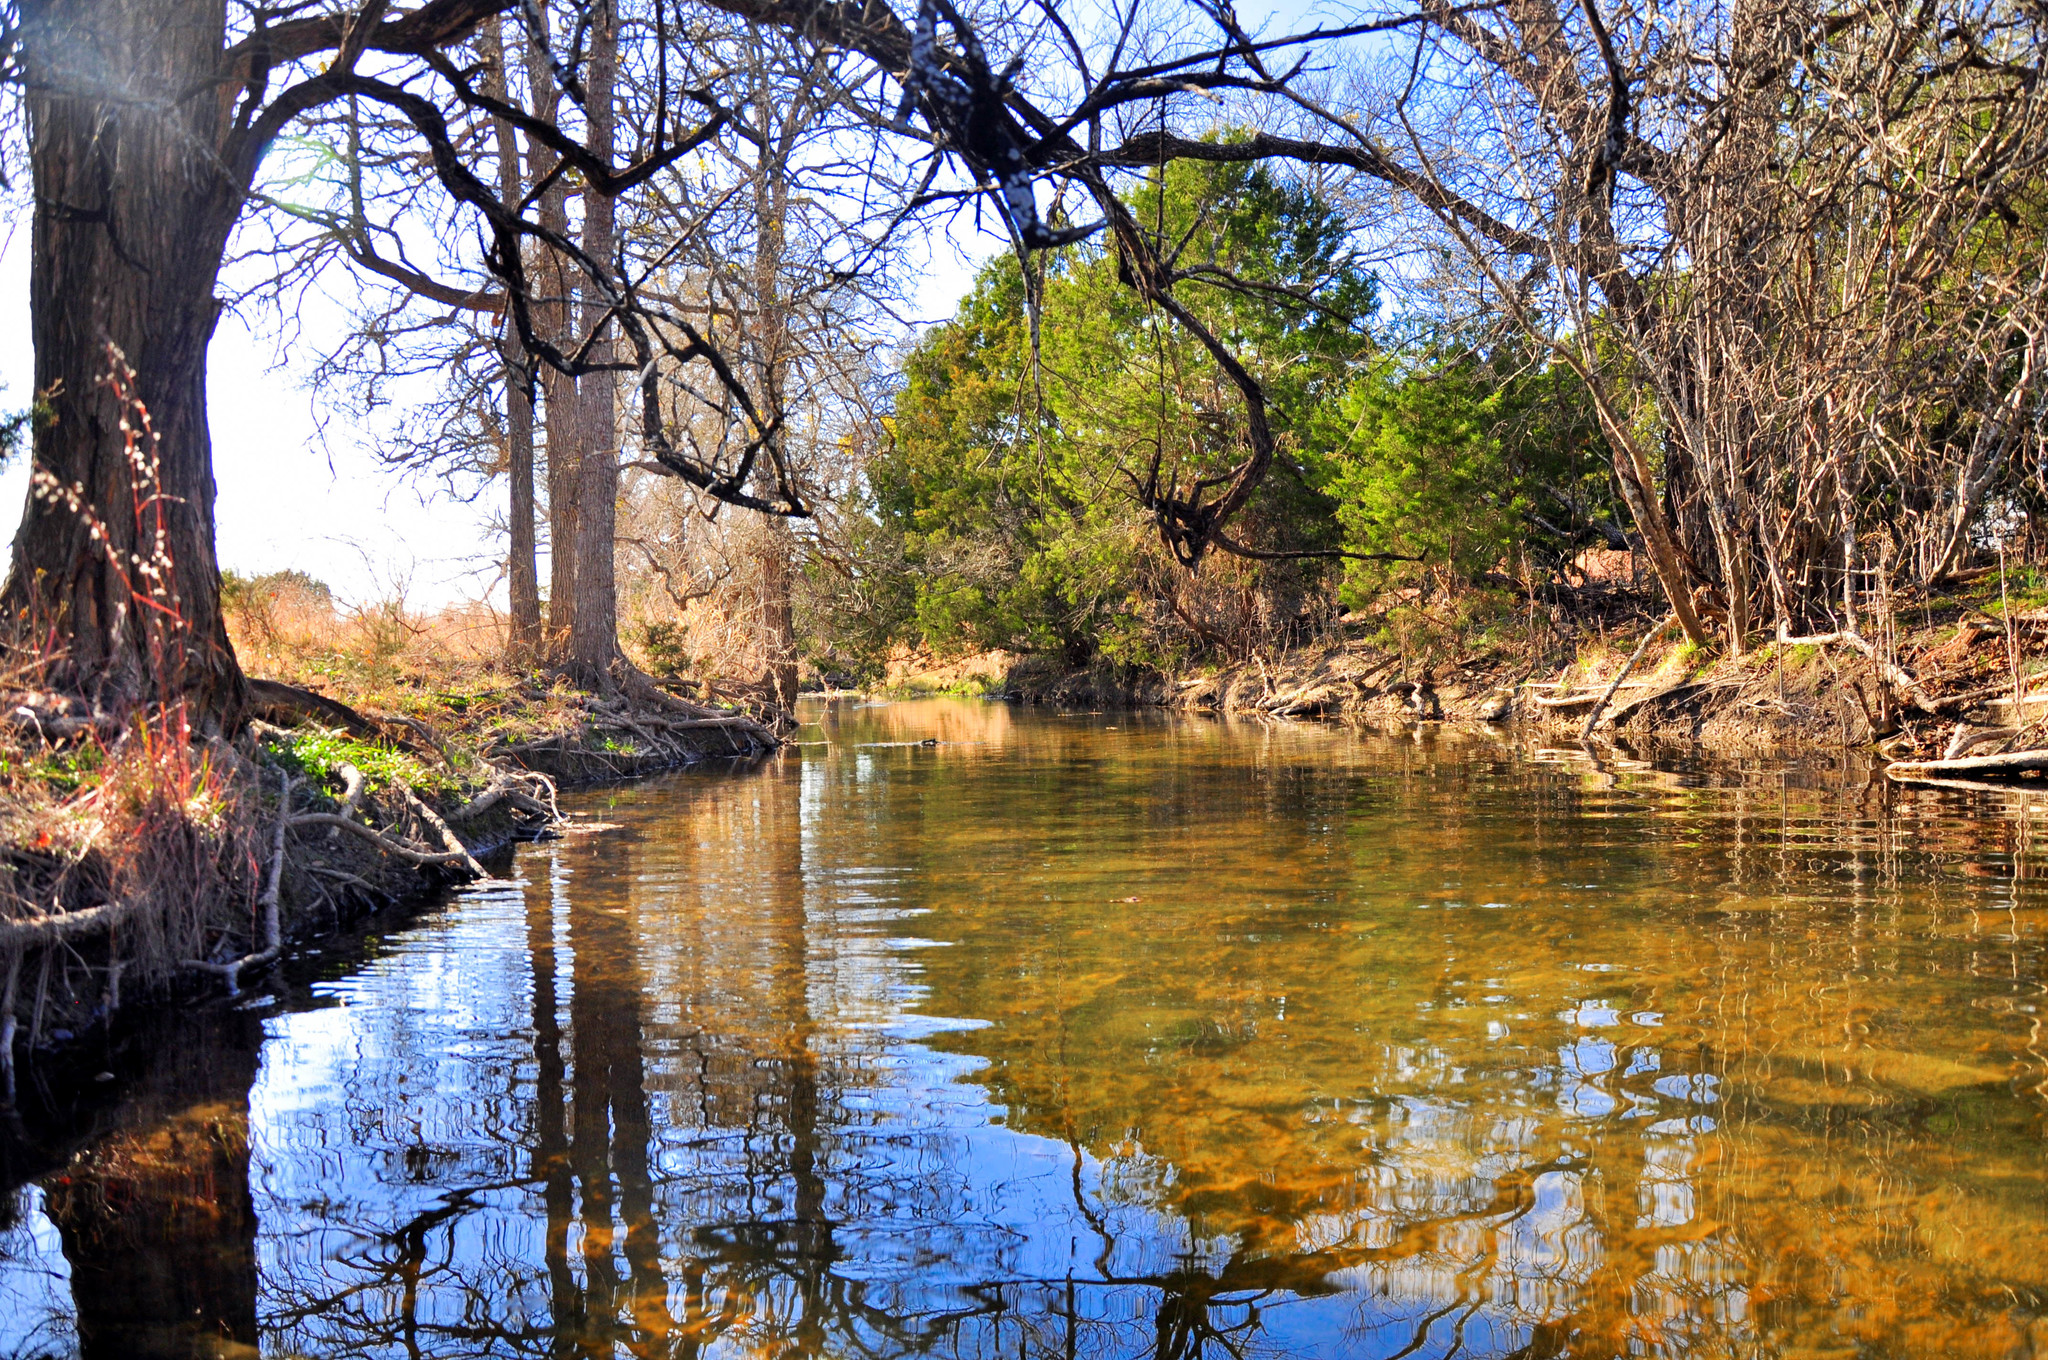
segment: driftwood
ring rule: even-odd
[[[1886,770],[1888,777],[1903,780],[1952,777],[2007,778],[2031,772],[2048,772],[2048,749],[2029,749],[1985,756],[1965,756],[1952,759],[1893,762]]]

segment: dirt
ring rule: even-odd
[[[1707,753],[1743,754],[1863,747],[1893,759],[1936,757],[1959,730],[2048,721],[2048,687],[2032,692],[2048,663],[2048,600],[2001,589],[1993,576],[1938,598],[1908,603],[1882,628],[1867,620],[1869,656],[1851,640],[1756,642],[1739,656],[1693,649],[1674,631],[1653,643],[1607,702],[1599,702],[1657,616],[1646,609],[1626,620],[1556,618],[1538,645],[1491,646],[1482,638],[1458,639],[1423,656],[1405,656],[1354,627],[1338,626],[1314,644],[1178,675],[1100,667],[1075,671],[1028,659],[1012,665],[994,692],[1030,703],[1153,705],[1299,719],[1345,719],[1386,724],[1435,721],[1514,727],[1542,741],[1580,739],[1598,703],[1597,738],[1689,745]],[[2015,674],[2023,700],[2013,706]]]

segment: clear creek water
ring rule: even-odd
[[[751,771],[695,772],[571,797],[583,829],[513,855],[509,877],[295,969],[277,995],[170,1020],[67,1135],[17,1128],[0,1208],[0,1356],[948,1356],[997,1357],[2048,1356],[2048,1080],[2037,797],[1899,788],[1828,764],[1668,768],[1514,749],[1486,738],[1138,714],[1042,715],[958,700],[813,709],[800,746]]]

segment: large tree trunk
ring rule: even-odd
[[[225,27],[224,6],[190,0],[42,0],[22,6],[33,197],[31,306],[36,391],[50,408],[33,441],[37,477],[13,546],[13,565],[0,599],[18,642],[54,661],[50,680],[109,707],[185,697],[199,727],[224,730],[238,724],[248,697],[221,615],[213,523],[215,497],[206,404],[206,357],[217,314],[215,279],[243,195],[221,156],[224,102],[213,94]],[[122,353],[157,441],[134,445],[154,471],[131,464],[131,410],[108,385],[110,343]]]
[[[508,450],[509,509],[508,582],[510,610],[509,650],[513,658],[524,665],[540,655],[542,625],[536,561],[535,483],[534,474],[534,411],[525,367],[527,359],[515,335],[506,344],[506,375],[509,431]]]
[[[776,703],[785,710],[793,710],[798,697],[799,671],[793,612],[792,582],[795,541],[787,519],[765,516],[757,542],[760,589],[760,617],[762,649],[767,663],[766,680]]]
[[[752,302],[758,315],[762,405],[782,426],[787,416],[786,370],[794,360],[789,303],[782,289],[782,270],[786,251],[791,148],[795,140],[773,100],[773,82],[763,77],[756,88],[759,126],[778,132],[762,145],[754,186],[756,241]],[[796,539],[786,518],[767,516],[758,537],[761,641],[766,663],[766,682],[777,705],[793,713],[798,691],[798,665],[791,590]],[[773,437],[778,454],[786,452],[780,427]],[[762,478],[764,493],[773,489],[772,471]]]
[[[509,653],[516,660],[525,663],[537,657],[541,643],[541,623],[536,560],[534,460],[534,412],[527,356],[516,328],[508,325],[502,343],[507,401],[508,547],[507,570],[510,611]],[[501,202],[516,210],[524,187],[515,129],[505,120],[496,120],[494,129]],[[494,20],[482,30],[494,93],[509,99],[509,81],[502,39],[502,20]]]
[[[575,617],[577,512],[583,435],[576,380],[550,367],[540,373],[547,451],[546,463],[550,548],[550,585],[547,606],[546,649],[551,660],[566,652]],[[535,327],[557,347],[567,343],[575,278],[566,259],[549,249],[532,276],[539,294],[532,308]],[[539,33],[528,40],[526,70],[535,116],[546,123],[555,121],[560,98],[545,45],[546,7],[535,10]],[[566,187],[558,176],[542,194],[538,215],[541,226],[560,236],[568,235]],[[559,157],[543,145],[529,139],[529,181],[539,184],[553,172]]]
[[[618,470],[615,374],[600,370],[580,379],[583,441],[577,500],[575,606],[568,659],[571,672],[586,684],[604,685],[617,655],[615,565]],[[617,68],[617,13],[610,0],[599,0],[593,7],[587,82],[588,149],[608,163],[613,156],[616,123],[614,91]],[[593,260],[607,264],[616,252],[615,201],[592,185],[583,195],[583,249]],[[586,288],[582,329],[593,333],[606,325],[604,302]],[[593,362],[609,363],[613,347],[610,339],[600,339],[590,348]]]

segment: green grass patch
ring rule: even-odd
[[[323,782],[340,779],[338,768],[345,764],[356,766],[372,790],[399,781],[423,793],[451,793],[460,790],[457,781],[446,771],[426,764],[411,753],[382,743],[366,741],[322,729],[292,729],[285,739],[272,738],[268,747],[282,765],[304,776]]]
[[[94,740],[85,740],[68,748],[46,748],[27,760],[0,756],[0,777],[31,779],[42,783],[59,796],[69,796],[98,783],[106,757],[105,750]]]

